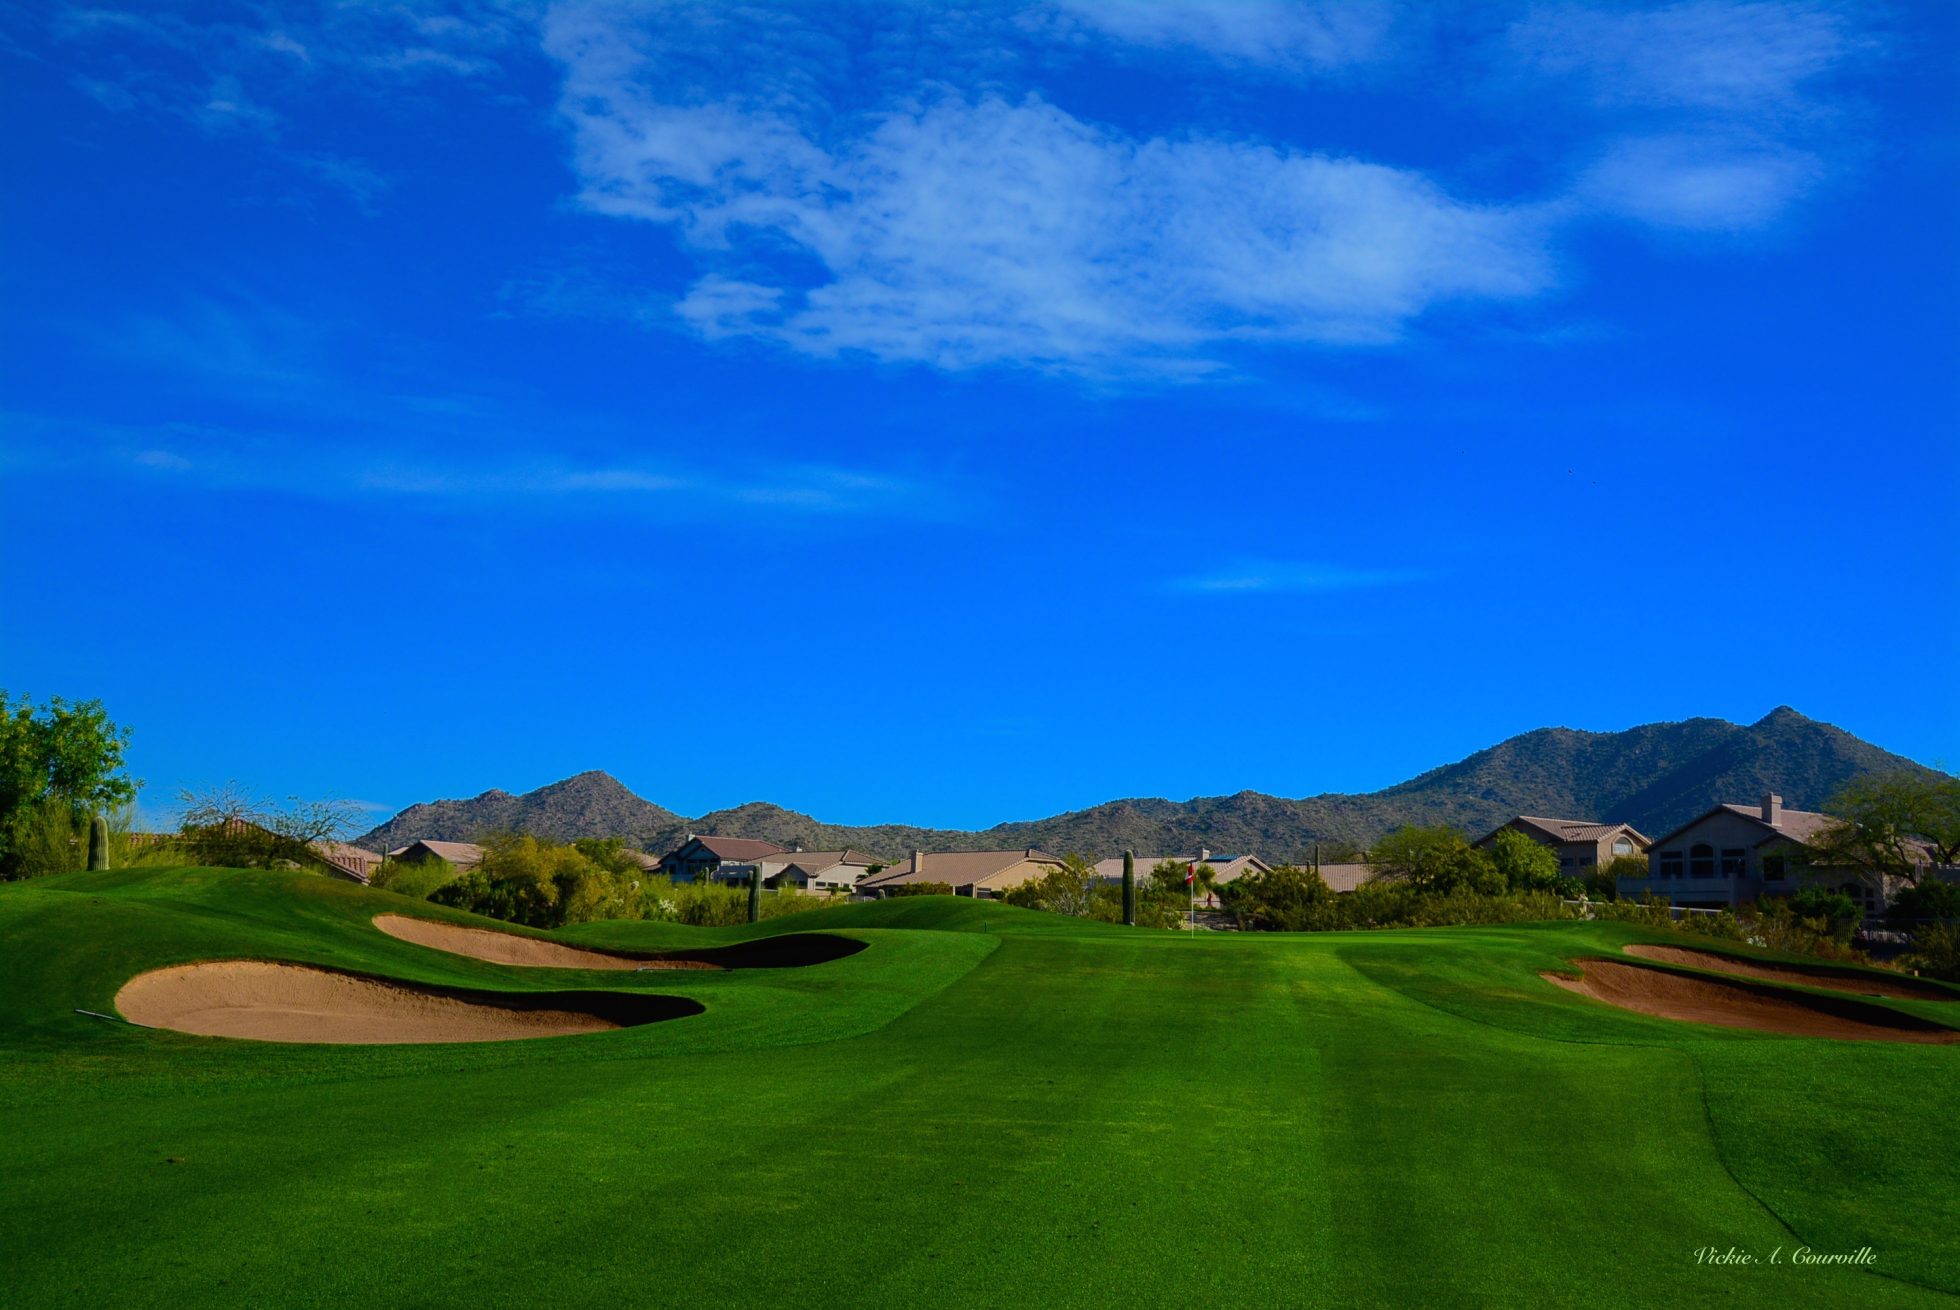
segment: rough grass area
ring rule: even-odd
[[[0,1304],[28,1306],[1207,1305],[1952,1305],[1959,1294],[1960,1050],[1755,1034],[1645,1017],[1564,993],[1537,975],[1662,935],[1610,923],[1295,936],[1151,933],[936,897],[890,901],[715,931],[651,923],[585,924],[555,940],[628,952],[696,951],[798,931],[842,932],[866,949],[807,967],[620,973],[503,966],[399,942],[370,926],[382,911],[499,926],[325,878],[192,869],[69,876],[0,888]],[[698,999],[705,1013],[645,1027],[520,1042],[449,1046],[323,1047],[190,1037],[91,1018],[137,972],[204,958],[288,959],[440,986],[507,991],[639,988]],[[1791,1265],[1797,1246],[1876,1255],[1869,1269]],[[1777,1265],[1698,1266],[1703,1247],[1783,1254]],[[1950,1024],[1949,1002],[1880,1002]]]

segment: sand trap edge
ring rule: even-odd
[[[1622,947],[1623,953],[1637,958],[1754,979],[1844,992],[1876,998],[1960,1002],[1960,992],[1909,975],[1891,974],[1841,966],[1755,959],[1711,950],[1661,943],[1630,943]]]
[[[1730,977],[1705,975],[1597,957],[1571,961],[1582,977],[1544,970],[1539,976],[1559,988],[1626,1011],[1675,1021],[1804,1037],[1925,1044],[1960,1044],[1960,1031],[1918,1016],[1842,996],[1816,994]]]
[[[497,1041],[583,1034],[638,1026],[702,1013],[705,1007],[693,999],[644,993],[595,991],[493,992],[421,984],[318,965],[231,958],[174,965],[146,971],[126,981],[115,995],[114,1009],[132,1024],[202,1036],[303,1044],[416,1044]]]

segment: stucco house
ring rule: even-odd
[[[911,858],[856,883],[857,892],[877,897],[888,897],[893,889],[904,884],[941,883],[952,886],[955,894],[984,899],[996,898],[1029,879],[1040,877],[1063,863],[1060,858],[1033,848],[1015,850],[987,851],[913,852]]]
[[[1516,830],[1557,853],[1561,873],[1575,876],[1588,868],[1606,868],[1615,858],[1644,855],[1650,846],[1649,839],[1627,824],[1605,824],[1587,820],[1517,816],[1472,844],[1479,848],[1489,848],[1503,830]]]
[[[745,881],[760,861],[768,857],[788,854],[787,848],[772,842],[750,839],[690,834],[681,845],[658,860],[657,869],[676,883],[687,883],[703,879],[722,881]]]
[[[1781,795],[1768,792],[1757,805],[1721,804],[1652,843],[1647,878],[1620,878],[1617,889],[1623,898],[1650,893],[1668,898],[1674,905],[1701,908],[1728,908],[1756,901],[1765,896],[1786,896],[1806,885],[1824,885],[1846,891],[1871,916],[1884,910],[1888,889],[1874,885],[1853,870],[1807,866],[1793,857],[1811,839],[1837,821],[1822,813],[1784,808]]]
[[[785,855],[766,857],[755,862],[763,878],[763,886],[774,889],[790,889],[821,893],[849,892],[878,860],[867,853],[847,849],[842,851],[812,852],[793,850]]]
[[[400,863],[419,863],[434,859],[444,860],[459,870],[474,869],[482,863],[485,848],[475,843],[428,840],[420,840],[388,852],[388,859]]]
[[[1270,872],[1271,866],[1255,855],[1140,855],[1134,856],[1136,875],[1139,881],[1146,880],[1157,865],[1168,860],[1185,866],[1202,860],[1210,872],[1212,883],[1219,885],[1233,881],[1249,872]],[[1121,883],[1123,861],[1121,856],[1098,861],[1095,867],[1099,880],[1110,883]]]

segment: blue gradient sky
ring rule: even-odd
[[[601,768],[684,814],[763,797],[834,820],[980,825],[1128,796],[1375,789],[1537,725],[1602,729],[1708,714],[1750,722],[1782,702],[1927,762],[1960,760],[1956,258],[1960,7],[1789,2],[1516,6],[1056,3],[975,6],[217,5],[134,12],[18,5],[0,17],[4,169],[0,684],[17,694],[101,697],[130,726],[150,798],[233,777],[270,793],[356,797],[381,809]]]

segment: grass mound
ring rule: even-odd
[[[849,943],[854,953],[810,967],[556,973],[424,948],[374,930],[374,916],[404,908],[393,894],[307,875],[186,869],[75,874],[0,887],[0,1302],[25,1306],[344,1305],[831,1305],[1618,1305],[1813,1307],[1951,1305],[1960,1293],[1960,1145],[1945,1127],[1960,1117],[1954,1048],[1927,1044],[1814,1040],[1664,1021],[1548,988],[1538,976],[1663,934],[1620,923],[1557,923],[1301,936],[1146,932],[936,896],[830,908],[726,930],[641,921],[582,924],[550,935],[557,944],[626,956],[798,951],[810,940]],[[689,999],[701,1014],[562,1040],[357,1046],[221,1041],[91,1019],[134,977],[203,960],[273,960],[561,1008],[562,987]],[[1792,1267],[1794,1246],[1877,1252],[1875,1267]],[[1763,1264],[1711,1272],[1694,1255],[1709,1244],[1758,1252]],[[433,905],[412,915],[488,933],[508,927]],[[1950,1004],[1889,999],[1871,1006],[1938,1023]]]

